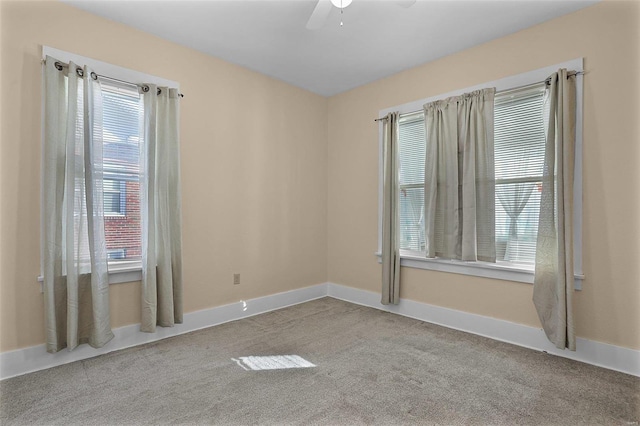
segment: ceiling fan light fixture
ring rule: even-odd
[[[341,9],[345,8],[351,4],[352,2],[352,0],[331,0],[331,3],[336,7]]]

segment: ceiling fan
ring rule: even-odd
[[[316,30],[322,28],[325,24],[328,17],[333,6],[342,10],[341,11],[352,3],[352,0],[318,0],[316,6],[309,19],[305,27],[310,30]],[[412,6],[417,0],[398,0],[393,2],[405,8]]]

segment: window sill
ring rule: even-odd
[[[109,273],[109,284],[115,284],[120,283],[142,281],[142,266],[141,261],[123,261],[108,265]]]
[[[493,264],[482,262],[475,263],[453,260],[435,259],[425,258],[417,255],[401,254],[401,266],[412,268],[437,271],[504,280],[533,284],[534,277],[534,273],[533,269],[519,268],[502,264]],[[582,290],[582,282],[584,279],[584,275],[574,274],[574,290]],[[379,263],[383,262],[379,251],[376,255]]]
[[[108,266],[109,274],[109,284],[115,284],[142,281],[142,266],[140,261],[124,262],[119,262],[116,264],[112,264]],[[36,278],[40,285],[40,292],[43,293],[43,283],[44,277],[41,275]]]

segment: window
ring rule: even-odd
[[[140,137],[143,113],[143,108],[140,96],[136,89],[126,86],[113,85],[108,82],[101,82],[103,107],[103,136],[104,178],[103,182],[105,222],[105,237],[110,264],[141,260],[141,238],[139,177]]]
[[[538,221],[545,151],[545,130],[543,104],[545,86],[541,85],[516,93],[497,94],[495,99],[494,120],[496,194],[495,210],[496,214],[496,252],[497,260],[513,263],[534,266]]]
[[[112,250],[107,250],[107,254],[108,260],[123,260],[125,257],[125,253],[124,249],[116,249]]]
[[[497,260],[532,267],[534,263],[544,154],[545,134],[543,112],[544,84],[515,93],[496,94],[494,116],[496,192],[496,242]],[[399,174],[400,190],[399,194],[400,248],[410,253],[425,253],[424,216],[424,180],[425,136],[424,116],[421,112],[400,117],[399,123]]]
[[[126,212],[126,184],[124,181],[113,179],[104,179],[103,183],[104,199],[104,209],[105,215],[124,215]]]
[[[401,117],[399,121],[399,132],[398,137],[399,147],[399,183],[400,187],[399,198],[400,248],[410,252],[425,252],[424,213],[424,198],[425,138],[424,113],[418,113]]]
[[[429,269],[533,283],[533,274],[545,146],[544,79],[559,68],[582,70],[582,60],[578,59],[531,72],[387,109],[380,111],[381,117],[392,111],[400,111],[398,134],[399,171],[399,233],[402,265],[424,269]],[[424,222],[424,165],[426,136],[422,106],[426,103],[479,89],[485,87],[496,87],[494,119],[496,195],[495,201],[496,249],[497,263],[471,262],[426,258]],[[574,191],[575,219],[574,252],[576,277],[582,280],[581,249],[581,201],[582,197],[581,168],[582,85],[580,77],[578,83],[576,127],[576,160]],[[576,288],[581,288],[578,280]]]
[[[109,269],[109,283],[138,281],[141,279],[141,244],[139,186],[139,158],[143,112],[141,98],[135,86],[120,83],[117,81],[141,82],[170,87],[180,86],[177,82],[172,81],[46,46],[43,46],[42,57],[50,56],[66,63],[71,61],[90,66],[97,74],[109,76],[113,79],[101,79],[103,107],[103,144],[104,174],[103,179],[105,228]],[[38,280],[42,282],[42,273]],[[44,241],[41,245],[44,251]]]

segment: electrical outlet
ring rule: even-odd
[[[240,274],[238,273],[239,274],[234,274],[233,280],[233,284],[235,285],[239,285],[240,283]]]

